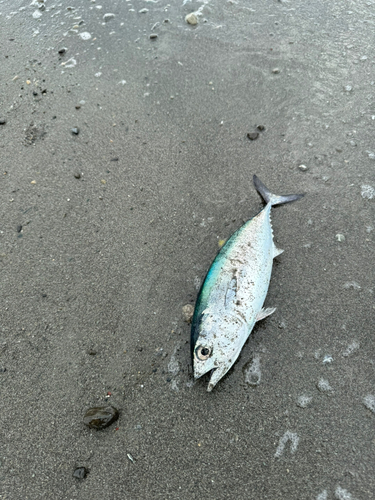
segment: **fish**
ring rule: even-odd
[[[271,220],[271,208],[276,205],[293,202],[301,198],[306,194],[282,195],[273,195],[255,174],[252,181],[256,189],[266,203],[263,209],[255,216],[243,224],[226,242],[217,255],[208,271],[197,297],[191,327],[191,352],[194,375],[196,379],[211,371],[211,376],[207,389],[209,393],[231,368],[237,359],[255,324],[275,312],[275,307],[263,307],[269,286],[274,258],[284,252],[274,244]]]

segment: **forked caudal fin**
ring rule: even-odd
[[[272,194],[264,184],[260,180],[255,174],[253,178],[254,185],[259,194],[260,194],[266,203],[271,203],[272,206],[286,203],[295,201],[303,197],[305,193],[303,194],[282,195],[278,195]]]

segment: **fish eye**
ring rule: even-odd
[[[207,359],[211,356],[212,352],[212,351],[210,348],[199,345],[196,349],[196,355],[198,359],[203,361]]]

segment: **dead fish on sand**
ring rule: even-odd
[[[198,378],[212,370],[210,381],[207,390],[211,391],[218,382],[230,369],[238,357],[256,322],[272,314],[276,308],[263,308],[269,285],[273,261],[282,251],[275,246],[270,216],[271,206],[296,201],[304,194],[280,196],[272,194],[255,174],[253,180],[255,187],[267,204],[261,212],[248,221],[233,234],[219,252],[209,270],[197,298],[191,329],[191,345],[194,370],[194,377]]]

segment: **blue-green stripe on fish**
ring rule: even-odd
[[[254,175],[253,179],[255,187],[267,204],[262,211],[239,228],[227,241],[215,258],[206,276],[197,298],[191,329],[191,347],[195,379],[212,370],[210,381],[207,390],[211,391],[220,379],[227,373],[238,357],[256,322],[273,313],[275,308],[263,309],[263,304],[268,290],[274,257],[280,254],[282,250],[277,249],[273,241],[273,234],[270,216],[272,206],[298,200],[304,194],[280,196],[272,194],[260,180]]]

